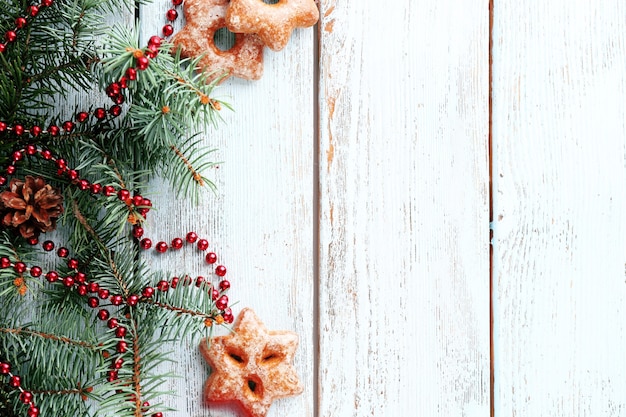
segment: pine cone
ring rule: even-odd
[[[63,211],[63,198],[59,190],[46,183],[44,179],[39,177],[26,176],[25,181],[16,178],[12,179],[9,185],[9,190],[0,193],[0,210],[3,226],[16,228],[24,238],[36,237],[42,232],[47,232],[56,229],[56,221]]]

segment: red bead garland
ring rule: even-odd
[[[21,376],[11,373],[11,365],[7,362],[0,362],[0,376],[4,375],[9,377],[8,384],[11,387],[20,390],[19,401],[29,406],[27,413],[27,417],[39,417],[39,410],[36,406],[34,402],[34,396],[31,392],[26,390],[22,388],[21,383]]]
[[[164,293],[177,288],[180,279],[176,277],[158,282],[155,287],[147,286],[138,294],[123,296],[119,294],[110,294],[108,289],[100,288],[97,282],[88,280],[87,275],[79,270],[80,264],[78,260],[71,258],[67,260],[67,267],[74,272],[62,277],[54,270],[44,273],[41,267],[36,265],[29,268],[24,262],[14,262],[3,256],[0,260],[0,269],[12,268],[19,275],[29,273],[34,278],[44,277],[51,284],[61,284],[87,298],[87,305],[94,309],[99,308],[96,315],[120,339],[115,347],[115,352],[121,355],[129,349],[128,341],[124,340],[128,329],[120,324],[120,318],[112,317],[107,306],[100,306],[100,300],[109,301],[111,306],[134,306],[141,302],[150,302],[157,291]],[[27,126],[18,123],[10,125],[0,120],[0,133],[36,138],[44,134],[53,137],[72,134],[80,124],[87,123],[91,118],[97,123],[120,116],[122,112],[121,104],[125,102],[124,93],[130,81],[137,80],[138,72],[148,69],[151,59],[157,56],[163,40],[159,35],[149,38],[148,46],[135,56],[135,66],[128,68],[121,78],[107,87],[105,91],[115,104],[109,108],[99,107],[90,112],[82,111],[77,113],[73,120],[64,121],[59,125],[51,124],[47,129],[37,125]],[[152,205],[150,201],[138,195],[131,197],[129,191],[97,183],[93,184],[81,177],[77,170],[69,168],[64,160],[54,155],[51,151],[30,144],[13,152],[10,164],[5,171],[6,175],[13,175],[16,170],[15,164],[29,157],[38,157],[56,164],[58,176],[66,178],[80,190],[107,197],[115,196],[144,218]],[[205,277],[200,276],[195,279],[196,287],[208,290],[217,311],[211,312],[211,318],[204,321],[206,325],[216,322],[232,323],[234,318],[225,293],[230,289],[230,282],[222,279],[217,286],[210,284]],[[0,54],[6,50],[7,45],[17,40],[19,31],[25,28],[40,12],[41,8],[53,6],[54,0],[41,0],[41,4],[29,5],[24,15],[14,19],[15,27],[4,32],[4,43],[0,42]],[[195,232],[189,232],[185,238],[175,237],[168,246],[167,241],[159,241],[154,248],[159,253],[181,249],[185,242],[196,244],[198,251],[205,252],[209,246],[207,239],[199,239]],[[34,405],[32,393],[22,389],[19,376],[11,374],[9,364],[0,362],[0,375],[10,375],[9,384],[21,390],[20,401],[29,405],[27,417],[39,417],[39,409]],[[172,24],[178,17],[178,11],[174,8],[182,4],[184,0],[172,0],[173,7],[166,12],[167,23],[162,28],[163,37],[169,37],[175,32]],[[112,382],[118,379],[117,370],[123,366],[123,357],[114,357],[106,378]],[[132,234],[138,241],[145,233],[140,223],[133,225]],[[217,255],[212,251],[203,256],[207,264],[212,265],[217,262]],[[42,243],[43,251],[50,252],[56,248],[54,242],[47,240]],[[152,246],[152,241],[146,237],[139,241],[142,248],[149,250]],[[69,250],[61,246],[56,252],[60,258],[69,258]],[[226,268],[219,264],[213,272],[219,277],[226,275]],[[5,185],[9,179],[0,171],[0,186]],[[191,285],[192,279],[186,275],[183,285]],[[154,412],[150,417],[163,417],[162,412]],[[149,402],[143,402],[144,412],[148,412]],[[33,246],[40,242],[35,238],[28,241]]]

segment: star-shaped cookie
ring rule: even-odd
[[[204,338],[200,345],[201,353],[213,370],[204,387],[204,401],[219,403],[237,402],[248,417],[264,417],[275,399],[301,394],[303,389],[292,362],[298,343],[298,335],[289,331],[268,331],[252,309],[246,308],[241,311],[234,328],[234,333],[224,336],[215,337],[208,342]]]
[[[172,43],[181,50],[181,55],[185,57],[202,57],[199,62],[204,71],[213,75],[212,79],[223,75],[255,80],[261,78],[263,71],[263,43],[255,34],[248,34],[236,33],[234,45],[229,50],[222,50],[215,45],[214,35],[220,29],[226,27],[225,15],[229,4],[229,0],[185,0],[184,4],[185,26],[172,39]]]
[[[231,31],[237,33],[256,33],[269,48],[275,51],[283,49],[287,44],[294,28],[313,26],[319,19],[319,11],[314,0],[280,0],[275,4],[267,4],[260,0],[231,0],[226,16],[227,27]]]

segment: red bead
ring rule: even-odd
[[[10,30],[5,33],[5,37],[6,41],[10,43],[15,41],[17,37],[17,33],[14,31]]]
[[[137,66],[137,69],[142,71],[147,69],[149,65],[149,60],[146,56],[142,56],[136,59]]]
[[[186,241],[189,243],[195,243],[198,238],[197,234],[194,232],[188,232],[186,236]]]
[[[114,97],[120,94],[120,86],[119,84],[114,82],[107,86],[105,90],[106,94],[110,97]]]
[[[216,307],[217,309],[221,310],[225,309],[228,305],[228,297],[225,295],[221,295],[217,301],[216,302]]]
[[[168,282],[164,280],[160,280],[157,285],[157,289],[163,292],[166,292],[169,288],[169,284]]]
[[[104,187],[104,195],[107,196],[111,196],[115,194],[115,189],[113,186],[109,185],[108,185]]]
[[[86,282],[86,274],[83,272],[78,271],[74,276],[74,279],[81,284]]]
[[[179,282],[179,278],[177,277],[173,277],[171,281],[171,288],[175,289],[177,286]]]
[[[6,44],[0,43],[0,53],[4,53],[6,49]]]
[[[27,417],[38,417],[40,412],[38,408],[38,407],[35,406],[31,404],[31,405],[27,411]]]
[[[142,291],[142,295],[147,298],[151,298],[153,296],[154,292],[154,288],[150,287],[147,287]]]
[[[174,21],[176,20],[178,16],[178,12],[174,9],[171,9],[166,12],[166,16],[169,21]]]
[[[76,117],[76,120],[81,123],[88,119],[89,114],[86,112],[79,112]]]
[[[74,170],[75,169],[71,169],[67,171],[68,178],[73,181],[78,179],[79,176],[78,171]]]
[[[60,129],[59,127],[55,125],[50,125],[48,129],[48,133],[52,136],[56,136],[60,133]]]
[[[142,227],[138,226],[134,226],[132,230],[133,237],[134,237],[138,239],[142,237],[144,233],[144,229]]]
[[[183,285],[185,285],[186,286],[191,284],[192,282],[191,276],[185,275],[183,279]]]
[[[101,120],[105,118],[106,116],[106,111],[105,109],[100,107],[101,108],[96,108],[94,111],[94,116],[99,120]]]
[[[12,153],[12,160],[15,162],[20,161],[23,157],[22,153],[20,151],[16,151]]]
[[[129,88],[128,87],[128,79],[126,76],[122,76],[118,82],[120,87],[120,88],[125,89]],[[117,103],[120,104],[122,103]]]
[[[35,125],[30,128],[30,134],[35,137],[39,136],[41,134],[42,130],[43,129],[39,126]]]
[[[126,327],[120,326],[118,328],[117,326],[115,333],[116,337],[121,338],[122,338],[126,335],[127,331]]]
[[[231,308],[227,307],[228,308],[225,308],[222,314],[222,318],[223,317],[225,322],[228,323],[232,323],[234,320],[234,316],[232,312]]]
[[[41,150],[40,153],[41,157],[45,160],[49,160],[52,159],[52,154],[50,150]]]
[[[33,395],[31,392],[27,391],[22,391],[19,398],[21,402],[25,404],[29,404],[31,403],[33,399]]]
[[[157,252],[161,253],[165,253],[167,251],[168,247],[167,243],[161,241],[157,243],[155,248]]]
[[[144,206],[148,207],[152,207],[152,203],[150,199],[146,198],[143,198],[141,205]]]
[[[113,362],[112,367],[115,369],[121,369],[123,365],[124,361],[124,359],[123,358],[119,358]]]
[[[30,272],[31,276],[36,278],[41,276],[42,274],[42,268],[38,266],[33,266],[30,270]]]
[[[19,376],[15,375],[14,375],[10,377],[9,381],[9,385],[14,388],[16,388],[20,387],[21,383],[21,379]]]
[[[130,198],[130,192],[126,189],[120,189],[117,194],[118,199],[122,201],[125,201]]]
[[[143,199],[144,198],[140,195],[135,195],[134,197],[133,195],[132,201],[135,206],[138,206],[142,205]]]
[[[77,293],[82,296],[86,296],[88,293],[88,289],[87,285],[83,284],[81,284],[77,286]]]
[[[225,276],[227,271],[225,266],[221,265],[220,265],[216,267],[215,271],[216,275],[220,276],[221,277]]]
[[[40,3],[44,6],[49,7],[53,4],[53,0],[42,0],[42,3]]]
[[[45,276],[45,277],[47,281],[52,283],[57,281],[59,277],[58,273],[55,271],[49,271]]]
[[[114,329],[118,327],[119,323],[119,321],[115,318],[110,318],[107,322],[107,327],[111,329]]]
[[[153,413],[151,417],[163,417],[163,414],[160,412],[156,412],[158,413]]]
[[[135,68],[129,67],[126,71],[125,73],[127,78],[130,80],[136,80],[137,76],[137,71]]]
[[[118,306],[122,304],[123,302],[123,297],[120,295],[112,295],[110,298],[111,303],[116,306]]]
[[[88,180],[84,179],[80,179],[78,182],[78,186],[80,190],[85,191],[90,189],[90,184]]]
[[[0,132],[2,132],[6,131],[7,127],[7,123],[3,122],[0,121]]]
[[[91,293],[95,293],[99,291],[99,285],[97,282],[93,282],[93,281],[87,284],[89,292]]]
[[[73,122],[69,121],[65,121],[62,125],[63,129],[68,133],[70,133],[74,130],[75,126],[75,125]]]
[[[222,280],[221,282],[220,280],[219,286],[220,290],[225,291],[229,289],[230,287],[230,282],[227,280]]]
[[[8,180],[6,177],[2,176],[0,176],[0,186],[2,186],[6,185],[6,184]]]
[[[39,240],[37,237],[30,237],[32,238],[28,238],[27,241],[28,244],[33,246],[38,244]]]
[[[13,126],[13,133],[18,136],[21,136],[24,132],[25,128],[21,125],[18,124]]]
[[[23,17],[17,17],[15,21],[15,25],[18,29],[22,29],[26,24],[27,22],[25,18]]]
[[[0,258],[0,268],[8,268],[11,266],[11,262],[9,258],[7,257],[4,257]]]
[[[172,4],[173,2],[174,6],[178,6],[182,4],[183,2],[183,0],[172,0]]]
[[[50,240],[47,240],[43,242],[42,246],[45,251],[52,251],[54,248],[54,242]]]
[[[208,241],[205,239],[200,239],[197,244],[197,248],[202,251],[205,251],[207,248],[208,250],[209,245]]]
[[[71,276],[67,276],[63,278],[63,285],[69,288],[73,286],[75,282],[74,278]]]
[[[35,145],[30,144],[25,147],[25,151],[27,155],[34,155],[37,153],[37,149]]]
[[[99,303],[99,302],[98,298],[94,297],[89,297],[88,301],[88,305],[92,308],[94,308],[98,307]]]
[[[180,238],[174,238],[171,243],[171,247],[174,249],[178,249],[182,248],[183,242],[184,241]]]
[[[77,269],[79,265],[79,261],[77,260],[78,259],[72,258],[68,260],[67,265],[70,269]]]
[[[120,115],[122,110],[120,106],[118,105],[114,105],[109,109],[109,113],[115,117],[119,116]]]
[[[20,274],[25,272],[27,268],[25,263],[21,262],[16,262],[14,266],[15,273],[16,272]]]
[[[39,12],[39,7],[36,5],[31,5],[29,8],[29,14],[33,17],[35,17]]]
[[[133,294],[127,297],[126,304],[129,306],[136,306],[138,302],[140,296]]]
[[[0,362],[0,374],[1,374],[5,375],[10,373],[10,368],[11,370],[10,364],[4,362]]]
[[[60,257],[64,258],[68,256],[69,255],[69,251],[67,248],[63,247],[62,247],[58,249],[57,254]]]
[[[211,293],[211,297],[213,301],[217,300],[219,296],[219,292],[216,288],[212,288]]]
[[[198,276],[196,279],[196,287],[200,287],[204,281],[206,279],[202,276]]]
[[[100,320],[104,321],[108,319],[109,318],[109,314],[108,310],[104,309],[100,309],[102,310],[99,310],[97,315]]]
[[[99,298],[104,300],[105,299],[109,298],[110,292],[108,289],[100,288],[99,288],[97,292]]]
[[[108,371],[107,372],[107,380],[108,382],[112,382],[116,380],[118,377],[118,372],[114,370],[110,370]]]
[[[152,241],[148,238],[145,238],[141,240],[140,243],[141,248],[145,250],[150,249],[152,245]]]
[[[122,340],[117,343],[116,351],[119,353],[125,353],[128,347],[127,342],[123,340]]]
[[[172,35],[174,31],[173,25],[167,24],[165,25],[164,25],[162,29],[162,33],[167,37]]]
[[[96,184],[91,184],[90,189],[93,194],[97,194],[101,193],[102,189],[102,185],[98,183],[94,183]]]
[[[155,45],[153,46],[159,47],[160,46],[162,41],[161,37],[155,35],[149,38],[148,45],[150,46]]]

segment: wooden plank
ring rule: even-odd
[[[405,0],[393,3],[322,1],[320,100],[320,379],[320,416],[405,416],[418,414],[426,416],[488,416],[490,362],[489,323],[488,60],[488,3],[484,1]]]
[[[267,417],[286,416],[301,417],[314,415],[314,389],[313,294],[314,288],[313,231],[314,113],[313,109],[314,29],[295,30],[288,46],[281,52],[265,51],[264,77],[256,82],[233,79],[226,81],[216,94],[234,104],[235,112],[223,111],[224,121],[217,130],[211,129],[201,133],[208,145],[219,149],[214,160],[224,162],[211,174],[218,187],[216,194],[207,192],[199,207],[176,197],[169,191],[162,191],[152,199],[159,208],[151,218],[152,228],[158,228],[160,237],[167,240],[193,230],[207,239],[226,267],[232,286],[229,297],[237,303],[233,308],[236,313],[246,306],[254,309],[269,329],[296,331],[301,338],[294,362],[306,391],[300,396],[275,401]],[[170,405],[180,410],[166,415],[200,417],[241,415],[232,409],[209,407],[201,401],[203,384],[209,373],[209,368],[199,356],[196,343],[184,342],[173,346],[179,363],[172,367],[172,371],[185,378],[171,381],[167,387],[177,392],[178,398],[168,399]],[[193,249],[173,255],[151,257],[153,267],[178,272],[183,268],[195,275],[207,275],[209,270]],[[160,31],[169,2],[157,2],[141,9],[142,32],[145,38]],[[182,17],[176,23],[177,30],[182,24]]]
[[[626,414],[626,361],[622,360],[626,337],[622,310],[626,300],[625,255],[626,237],[625,195],[626,183],[625,152],[626,144],[624,63],[626,59],[626,4],[620,0],[593,2],[504,0],[495,2],[494,17],[494,200],[495,346],[496,416],[616,416]]]

